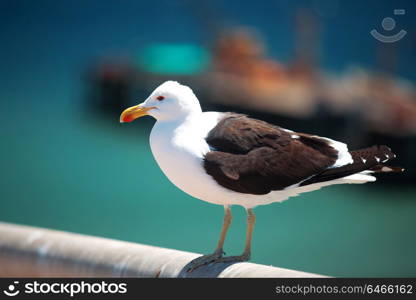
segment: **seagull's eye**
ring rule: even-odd
[[[165,99],[165,97],[163,96],[158,96],[156,99],[159,101],[161,101]]]

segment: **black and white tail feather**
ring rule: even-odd
[[[404,171],[404,168],[390,166],[385,164],[397,156],[392,152],[390,148],[384,145],[376,145],[374,146],[349,152],[352,158],[353,162],[349,164],[340,167],[327,169],[318,174],[315,175],[309,179],[302,182],[300,186],[321,182],[333,180],[349,176],[355,174],[370,175],[380,173],[399,173]]]

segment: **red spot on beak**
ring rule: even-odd
[[[121,120],[125,123],[126,123],[130,122],[134,120],[131,116],[127,115]]]

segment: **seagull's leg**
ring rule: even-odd
[[[195,259],[191,262],[189,267],[187,271],[189,272],[203,265],[205,265],[215,261],[222,257],[224,253],[223,251],[223,247],[226,236],[228,230],[232,220],[232,216],[230,207],[228,206],[224,206],[225,213],[222,227],[219,240],[215,251],[211,254],[201,256]]]
[[[244,251],[242,255],[236,256],[234,256],[222,257],[215,261],[218,262],[226,262],[243,261],[247,261],[250,259],[251,253],[251,246],[253,231],[255,223],[256,218],[253,209],[249,208],[248,210],[247,208],[247,222],[246,239]]]
[[[226,236],[227,233],[232,220],[232,216],[230,207],[228,206],[224,206],[225,213],[224,217],[223,224],[221,231],[220,236],[216,249],[214,253],[220,255],[218,256],[222,256],[222,254],[225,254],[223,250],[224,243]]]

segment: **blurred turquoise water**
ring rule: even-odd
[[[207,254],[215,247],[222,220],[223,208],[194,199],[174,187],[159,170],[150,152],[147,138],[153,121],[144,119],[131,124],[119,124],[117,120],[95,118],[74,112],[55,114],[40,105],[38,113],[31,109],[19,115],[21,122],[2,125],[1,136],[3,146],[0,151],[0,163],[2,167],[0,197],[0,220],[5,221],[70,231]],[[257,217],[252,258],[253,262],[336,276],[416,276],[416,238],[414,232],[416,225],[416,213],[415,188],[384,186],[387,178],[378,183],[364,185],[335,186],[301,196],[282,203],[256,208]],[[239,254],[244,246],[245,214],[241,207],[233,207],[234,220],[226,242],[226,254]]]

